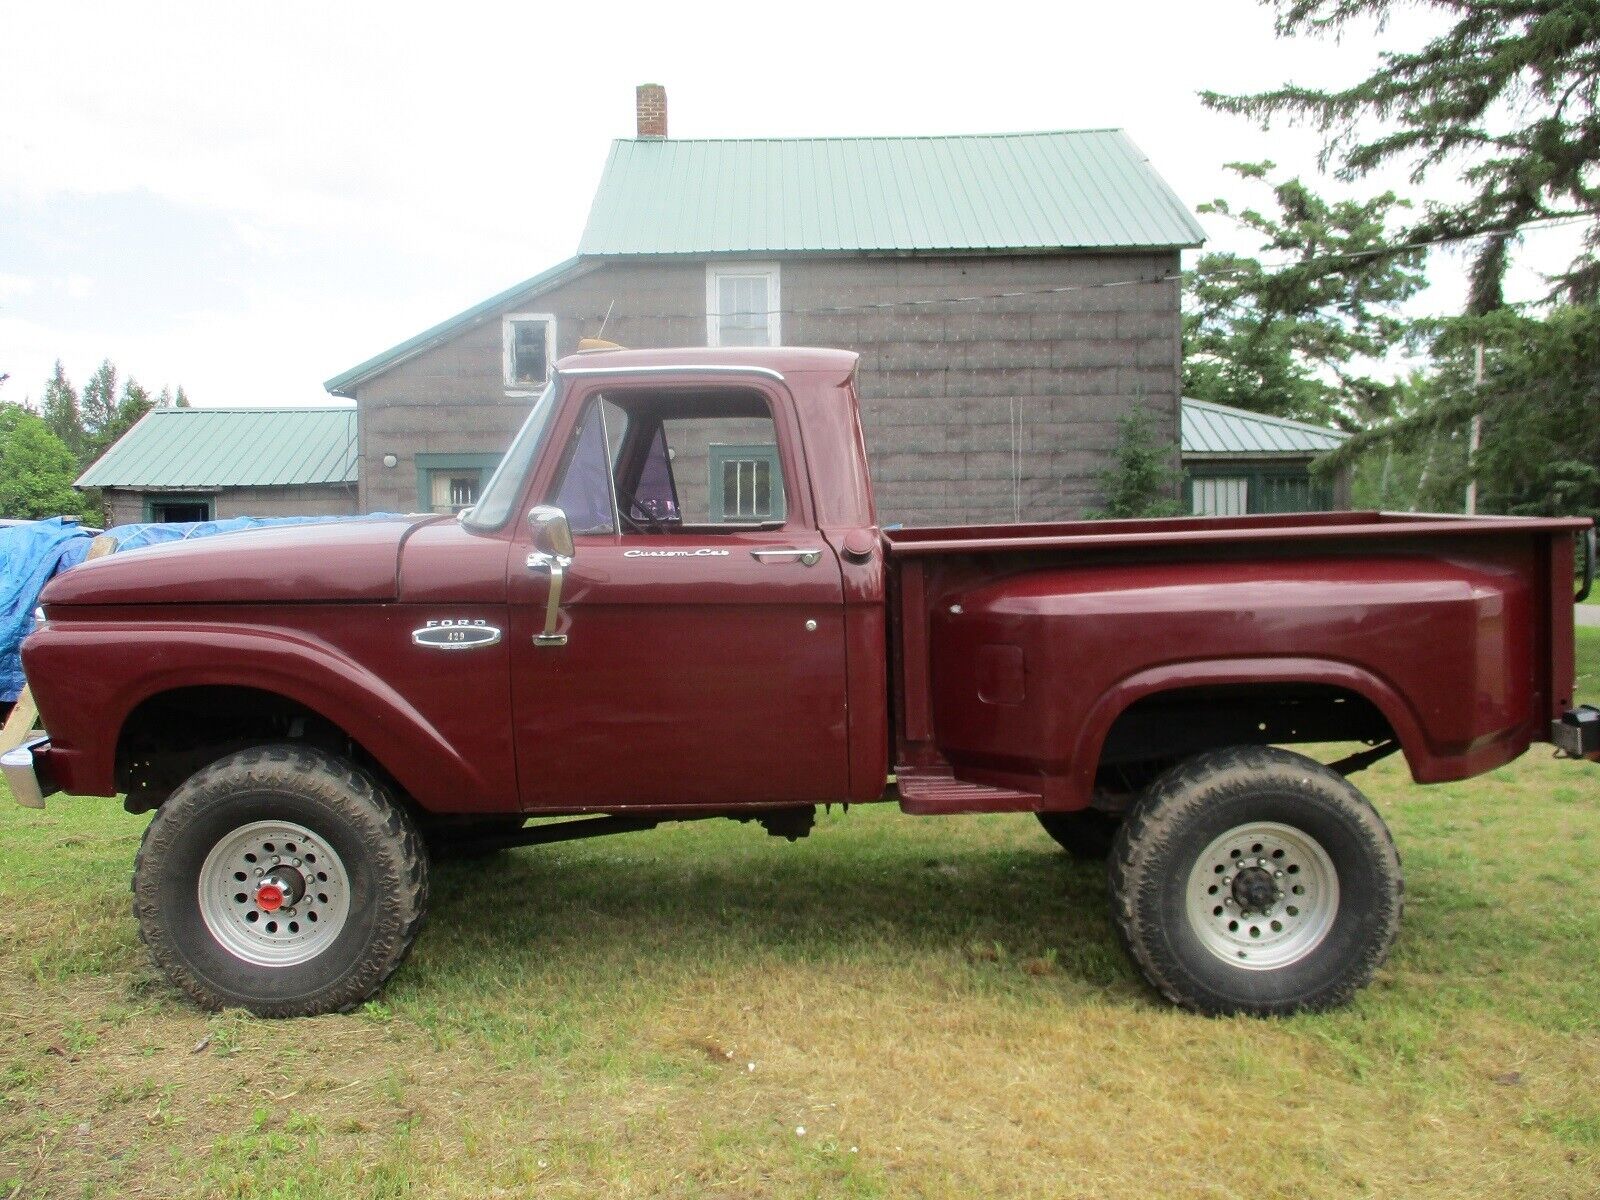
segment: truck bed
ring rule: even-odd
[[[1121,776],[1134,783],[1192,742],[1396,741],[1419,783],[1461,778],[1501,765],[1548,735],[1549,722],[1572,705],[1572,536],[1588,526],[1584,520],[1361,512],[902,529],[888,533],[897,765],[903,805],[915,811],[1072,810],[1105,799]]]

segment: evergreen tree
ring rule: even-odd
[[[190,408],[191,404],[185,392],[184,388],[180,385],[177,389],[176,395],[174,399],[174,406],[180,408]]]
[[[1323,164],[1336,163],[1343,178],[1355,178],[1388,164],[1408,164],[1415,184],[1449,173],[1470,192],[1464,200],[1434,201],[1406,231],[1405,242],[1485,234],[1475,253],[1467,312],[1480,315],[1501,307],[1503,280],[1518,241],[1517,229],[1533,220],[1575,218],[1586,224],[1584,252],[1551,279],[1554,295],[1593,303],[1600,295],[1600,177],[1600,6],[1592,0],[1266,0],[1276,8],[1280,36],[1337,34],[1358,18],[1381,21],[1399,7],[1423,7],[1446,14],[1454,23],[1419,49],[1385,52],[1376,71],[1346,87],[1324,90],[1289,84],[1257,95],[1202,94],[1207,105],[1267,122],[1280,116],[1309,122],[1325,133]]]
[[[1141,405],[1136,404],[1119,422],[1119,439],[1114,464],[1099,476],[1105,505],[1086,514],[1092,519],[1109,519],[1179,515],[1182,510],[1175,497],[1180,475],[1173,467],[1170,444],[1156,439],[1151,418]]]
[[[77,392],[66,377],[61,360],[55,362],[53,377],[46,383],[41,407],[43,419],[49,429],[75,456],[81,454],[84,447],[85,434]]]
[[[1262,239],[1260,249],[1274,261],[1221,252],[1203,254],[1186,280],[1188,294],[1184,319],[1184,395],[1255,411],[1354,428],[1391,411],[1393,384],[1371,375],[1376,363],[1402,339],[1408,327],[1398,307],[1424,286],[1423,251],[1394,252],[1387,229],[1394,211],[1408,207],[1391,192],[1363,201],[1325,201],[1296,178],[1270,185],[1276,211],[1271,213],[1217,199],[1199,210],[1228,216]],[[1228,168],[1248,182],[1266,183],[1273,163],[1230,163]]]
[[[94,373],[83,389],[81,403],[82,424],[89,440],[98,442],[100,433],[115,421],[117,413],[117,369],[107,358]]]

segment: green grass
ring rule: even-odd
[[[148,968],[129,914],[127,876],[142,824],[109,801],[54,799],[42,814],[0,803],[0,1196],[402,1197],[407,1196],[1482,1196],[1594,1196],[1600,1161],[1600,767],[1556,761],[1544,747],[1481,780],[1417,789],[1392,759],[1357,779],[1393,825],[1409,878],[1406,923],[1392,962],[1347,1011],[1275,1021],[1203,1020],[1159,1005],[1126,965],[1108,926],[1101,871],[1066,860],[1026,817],[911,819],[883,806],[824,816],[812,838],[792,846],[729,822],[512,853],[436,871],[433,913],[416,952],[377,1001],[353,1015],[277,1023],[194,1011]],[[1581,698],[1600,701],[1600,630],[1579,630]]]

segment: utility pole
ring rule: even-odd
[[[1478,406],[1484,372],[1484,346],[1480,340],[1474,347],[1474,410],[1470,425],[1469,446],[1469,478],[1466,491],[1465,508],[1466,515],[1476,514],[1477,502],[1476,457],[1480,446],[1482,419]]]

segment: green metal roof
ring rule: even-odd
[[[1351,434],[1319,426],[1184,397],[1181,404],[1181,452],[1184,456],[1281,454],[1302,457],[1319,455],[1339,448]]]
[[[1203,242],[1202,228],[1124,132],[1115,129],[990,135],[710,140],[626,139],[614,142],[578,251],[580,256],[747,253],[996,251],[1192,247]]]
[[[291,408],[153,408],[76,480],[76,486],[146,489],[178,489],[351,483],[357,479],[357,409],[353,406]]]
[[[515,301],[534,294],[564,280],[583,265],[578,258],[569,258],[551,268],[519,283],[326,381],[323,387],[335,396],[353,397],[353,388],[404,361],[455,337],[466,329],[498,316],[500,311]]]

